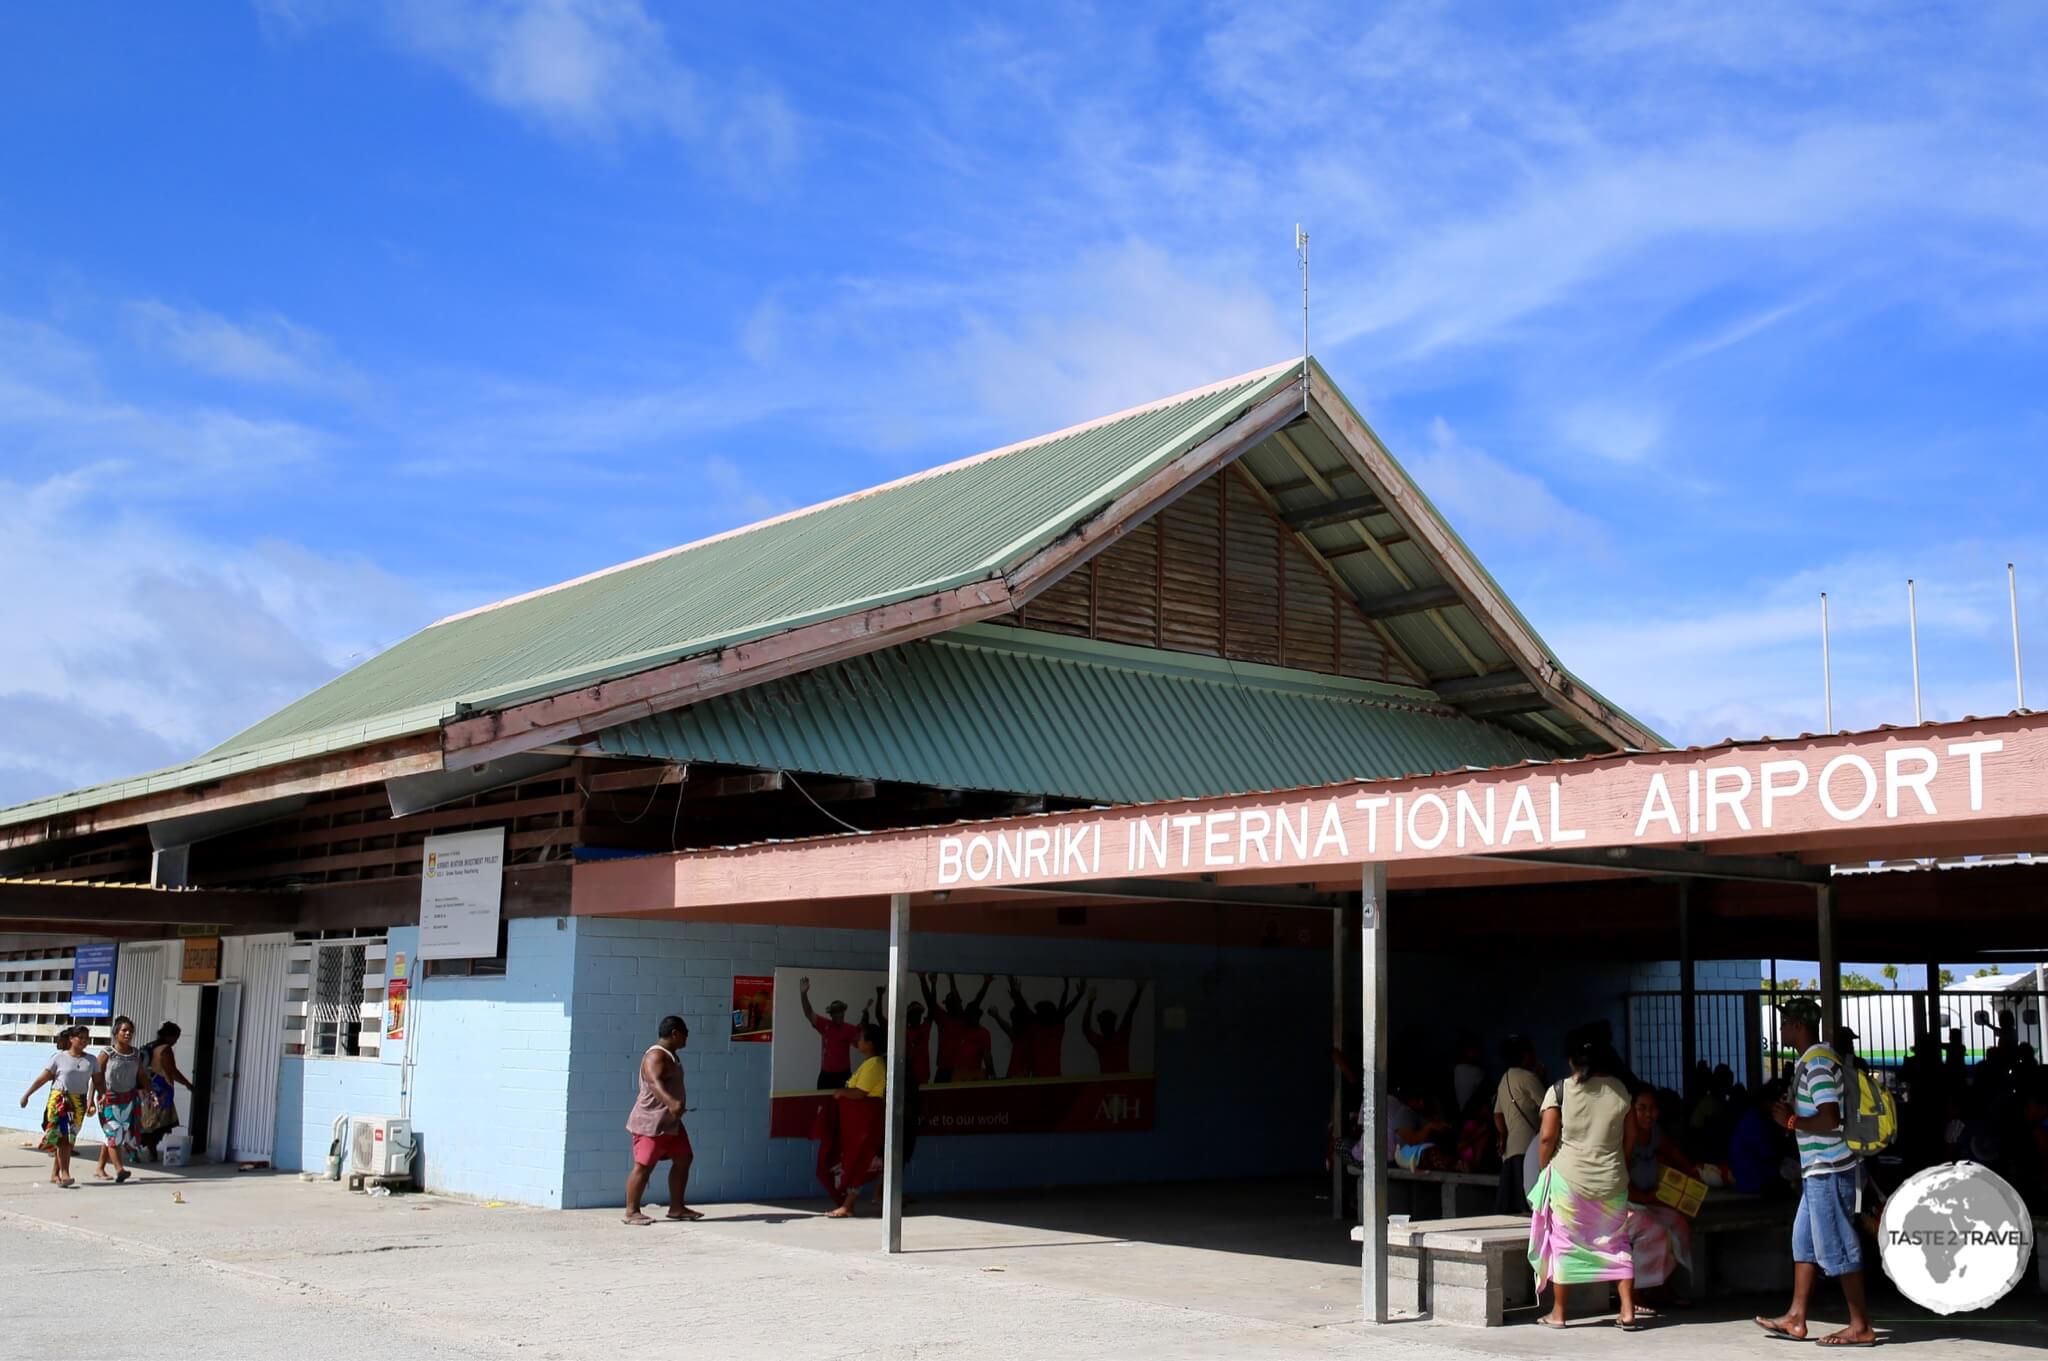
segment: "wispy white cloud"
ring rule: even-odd
[[[316,332],[275,313],[238,323],[204,309],[179,309],[155,298],[130,303],[129,314],[143,340],[199,372],[240,382],[317,390],[338,390],[357,386],[360,378],[333,356],[330,345]]]
[[[204,477],[230,475],[246,478],[315,459],[332,443],[326,433],[291,418],[249,414],[233,407],[185,402],[140,403],[110,390],[95,353],[49,325],[0,316],[0,425],[21,465],[52,469],[96,463],[115,470],[132,488],[191,494],[205,490]]]
[[[1565,503],[1542,479],[1466,442],[1440,417],[1430,422],[1427,447],[1406,453],[1401,460],[1411,476],[1462,535],[1488,547],[1537,543],[1568,544],[1576,554],[1589,558],[1601,557],[1610,546],[1610,533],[1598,519]]]
[[[1645,405],[1625,402],[1611,397],[1594,397],[1579,402],[1560,412],[1559,433],[1569,445],[1615,463],[1636,463],[1654,452],[1664,432],[1664,418],[1661,412]]]
[[[376,14],[378,31],[399,49],[450,72],[479,98],[559,135],[603,144],[628,135],[665,137],[708,150],[730,169],[778,173],[795,163],[801,143],[800,118],[780,89],[758,74],[702,73],[673,49],[668,27],[639,0],[389,0],[376,10],[337,7],[310,0],[258,0],[273,33],[298,37],[324,25]]]
[[[129,774],[195,754],[316,686],[445,609],[450,602],[361,558],[323,556],[277,538],[236,545],[197,538],[145,510],[109,504],[94,469],[34,482],[0,482],[0,581],[35,582],[35,589],[0,592],[0,635],[17,640],[6,668],[0,727],[0,802],[11,802],[86,782]]]
[[[2007,712],[2016,701],[2003,564],[2008,560],[2048,561],[2048,539],[2019,542],[1954,541],[1908,557],[1887,549],[1862,553],[1791,573],[1783,580],[1760,580],[1735,572],[1693,588],[1674,601],[1666,594],[1632,600],[1627,612],[1591,614],[1562,600],[1536,602],[1550,623],[1545,634],[1575,672],[1684,743],[1823,730],[1824,723],[1819,594],[1829,592],[1835,725],[1842,729],[1913,721],[1911,660],[1906,607],[1906,578],[1918,578],[1923,710],[1933,720]],[[2048,638],[2048,589],[2030,585],[2021,600],[2022,628]]]

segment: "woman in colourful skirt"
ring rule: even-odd
[[[85,1051],[89,1033],[85,1026],[73,1026],[60,1033],[65,1049],[55,1054],[20,1099],[24,1109],[37,1089],[49,1082],[52,1088],[43,1114],[41,1147],[53,1156],[51,1182],[67,1189],[76,1186],[70,1170],[71,1152],[91,1107],[91,1095],[99,1080],[96,1063]]]
[[[163,1137],[178,1126],[179,1120],[175,1100],[175,1086],[182,1085],[191,1093],[191,1085],[177,1065],[175,1046],[182,1033],[177,1023],[165,1022],[160,1028],[156,1039],[143,1048],[144,1058],[140,1101],[138,1107],[137,1137],[139,1144],[160,1162],[159,1146]]]
[[[1540,1171],[1529,1198],[1532,1210],[1529,1251],[1539,1293],[1547,1284],[1553,1291],[1553,1307],[1539,1322],[1556,1329],[1566,1326],[1568,1293],[1572,1286],[1615,1282],[1621,1299],[1617,1327],[1638,1331],[1634,1291],[1634,1260],[1630,1241],[1626,1135],[1631,1098],[1615,1073],[1621,1065],[1609,1048],[1584,1032],[1574,1036],[1568,1049],[1572,1075],[1553,1085],[1544,1097],[1536,1152]]]
[[[1677,1209],[1659,1201],[1656,1194],[1663,1167],[1669,1166],[1689,1176],[1697,1175],[1697,1165],[1659,1130],[1660,1104],[1656,1092],[1646,1086],[1636,1093],[1631,1109],[1628,1137],[1629,1159],[1630,1240],[1633,1248],[1636,1290],[1646,1292],[1665,1287],[1679,1269],[1690,1269],[1691,1220]],[[1686,1302],[1673,1294],[1669,1299],[1654,1297],[1658,1302],[1682,1305]]]
[[[131,1019],[122,1015],[114,1020],[113,1043],[99,1053],[98,1064],[102,1093],[99,1109],[99,1118],[104,1140],[95,1174],[98,1179],[110,1179],[107,1168],[111,1164],[114,1182],[123,1183],[132,1176],[125,1163],[137,1150],[136,1123],[140,1108],[139,1089],[144,1052],[134,1045],[135,1027]]]

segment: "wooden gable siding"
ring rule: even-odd
[[[1261,663],[1353,678],[1416,685],[1422,683],[1399,659],[1391,656],[1381,635],[1275,514],[1248,475],[1234,466],[1201,484],[1004,620],[1042,631]]]

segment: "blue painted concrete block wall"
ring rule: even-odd
[[[24,1108],[18,1104],[21,1095],[56,1053],[54,1044],[38,1042],[0,1042],[0,1128],[32,1130],[40,1130],[47,1088],[37,1093]]]
[[[273,1165],[284,1170],[320,1170],[326,1163],[334,1121],[341,1115],[396,1114],[400,1107],[399,1068],[367,1059],[288,1058],[281,1061]]]
[[[417,982],[412,1001],[416,1066],[411,1113],[419,1148],[416,1170],[427,1189],[552,1207],[561,1205],[572,1034],[574,971],[579,921],[552,917],[508,921],[507,974],[494,977],[437,977]]]
[[[410,1025],[415,1028],[410,1116],[418,1145],[414,1172],[430,1190],[553,1206],[561,1204],[576,927],[574,919],[540,918],[508,921],[507,973],[502,976],[424,978],[416,956],[417,928],[396,928],[388,934],[388,960],[403,952],[411,963]],[[275,1161],[280,1168],[317,1169],[325,1165],[333,1121],[340,1115],[397,1114],[403,1101],[401,1064],[380,1059],[285,1059],[281,1073]]]
[[[1185,1009],[1186,1030],[1158,1033],[1156,1119],[1152,1132],[928,1138],[920,1142],[908,1186],[926,1191],[1308,1171],[1321,1167],[1330,1078],[1326,1047],[1314,1037],[1328,1034],[1329,958],[1321,951],[1216,948],[932,933],[916,937],[913,959],[921,969],[1152,978],[1155,1006]],[[571,1040],[565,1206],[617,1204],[628,1162],[623,1127],[636,1065],[662,1015],[680,1011],[692,1024],[686,1059],[695,1161],[691,1195],[706,1201],[814,1195],[813,1150],[806,1141],[769,1138],[769,1047],[728,1043],[731,976],[789,967],[880,969],[886,963],[886,939],[880,932],[588,919],[578,922],[576,1017]]]

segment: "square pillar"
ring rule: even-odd
[[[1331,953],[1332,975],[1331,1011],[1333,1052],[1330,1066],[1332,1071],[1330,1176],[1331,1216],[1333,1220],[1342,1220],[1346,1195],[1344,1160],[1341,1137],[1345,1125],[1343,1108],[1344,1074],[1336,1059],[1344,1044],[1344,976],[1346,968],[1346,934],[1343,908],[1338,908],[1331,911]]]
[[[1818,963],[1820,970],[1820,1001],[1823,1023],[1823,1041],[1831,1045],[1838,1043],[1841,1020],[1840,999],[1840,979],[1841,965],[1836,938],[1836,890],[1832,884],[1817,886]]]
[[[882,1214],[886,1253],[902,1252],[902,1226],[904,1147],[908,1121],[909,1043],[907,1018],[910,922],[909,895],[899,894],[891,896],[887,985],[886,1107],[884,1141]]]
[[[1678,902],[1679,968],[1681,1059],[1677,1090],[1685,1093],[1698,1057],[1696,966],[1691,907],[1691,884],[1689,880],[1680,880],[1677,885]]]
[[[1380,1324],[1389,1320],[1388,1295],[1387,1211],[1388,1181],[1386,1161],[1388,1121],[1388,968],[1386,868],[1382,863],[1363,866],[1361,896],[1362,960],[1361,1001],[1363,1036],[1361,1051],[1362,1123],[1362,1151],[1359,1201],[1362,1230],[1362,1316],[1367,1323]]]

